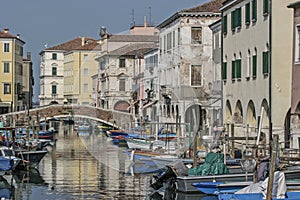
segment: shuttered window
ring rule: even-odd
[[[250,24],[250,3],[247,3],[245,6],[245,21],[246,25]]]
[[[256,21],[257,19],[257,0],[252,0],[252,21]]]
[[[222,26],[223,24],[223,34],[227,34],[227,15],[223,16],[223,21]]]
[[[226,80],[227,78],[227,62],[223,62],[222,65],[222,80]]]
[[[252,74],[253,78],[256,78],[257,74],[257,56],[255,55],[253,55],[252,60]]]
[[[263,74],[267,74],[269,70],[268,71],[269,63],[269,52],[263,52]]]

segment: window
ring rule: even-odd
[[[84,54],[84,61],[87,61],[88,59],[88,54]]]
[[[180,35],[180,28],[176,29],[178,30],[177,33],[177,40],[179,46],[181,44],[180,41],[181,40]]]
[[[52,53],[52,58],[53,60],[57,60],[57,53]]]
[[[10,73],[10,63],[6,62],[4,62],[4,73]]]
[[[232,71],[231,78],[234,79],[236,78],[236,64],[235,60],[232,60]]]
[[[248,25],[250,24],[250,3],[247,3],[245,6],[245,24]]]
[[[239,8],[231,12],[231,28],[233,32],[235,29],[235,28],[239,27],[237,28],[241,27],[241,8]]]
[[[222,21],[223,27],[223,34],[225,34],[226,36],[227,32],[227,15],[223,16],[223,23]]]
[[[119,61],[119,68],[125,68],[126,67],[126,63],[124,58],[120,58]]]
[[[249,78],[251,74],[251,55],[250,50],[248,50],[247,60],[247,64],[246,68],[247,66],[246,71],[246,78]]]
[[[52,67],[52,75],[55,76],[57,75],[57,67]]]
[[[57,86],[56,85],[52,85],[52,94],[57,94]]]
[[[202,84],[202,66],[200,65],[192,65],[191,68],[191,86],[201,86]]]
[[[226,80],[227,78],[227,62],[223,62],[222,65],[222,80]]]
[[[300,62],[300,26],[299,24],[296,28],[295,39],[295,46],[294,44],[295,48],[294,53],[295,62]]]
[[[257,19],[257,0],[252,0],[252,21],[256,21]]]
[[[268,52],[263,52],[263,73],[264,75],[268,73],[269,61],[269,52],[267,51]]]
[[[175,40],[176,42],[175,37],[175,31],[173,31],[172,38],[173,39],[172,46],[174,48],[176,43]]]
[[[241,18],[242,20],[241,16],[242,12],[241,14],[242,10],[241,7],[237,9],[236,12],[236,19],[237,23],[236,21],[236,27],[240,28],[241,26],[241,20],[242,22]]]
[[[263,14],[266,15],[269,13],[269,0],[263,0]]]
[[[9,83],[4,83],[4,94],[11,94],[11,84]]]
[[[167,34],[167,51],[169,51],[171,49],[172,45],[172,32],[171,32]]]
[[[119,91],[125,91],[125,79],[119,79]]]
[[[256,78],[257,74],[257,55],[253,55],[252,58],[252,74],[253,78]]]
[[[4,43],[4,52],[10,52],[10,47],[9,43]]]
[[[195,44],[202,44],[202,27],[192,27],[191,30],[191,35],[192,43]]]
[[[84,68],[83,73],[84,76],[88,76],[89,75],[88,68]]]
[[[83,86],[83,92],[86,92],[84,93],[88,92],[88,84],[86,82]]]
[[[241,78],[241,74],[242,64],[241,59],[239,59],[235,61],[236,74],[235,77],[239,79]]]

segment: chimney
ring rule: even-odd
[[[144,27],[147,27],[146,15],[145,17],[144,15]]]
[[[27,60],[31,61],[31,52],[27,52]]]
[[[84,46],[85,44],[85,38],[83,37],[81,37],[82,44],[80,45]]]
[[[8,27],[7,29],[6,27],[4,30],[4,33],[8,33],[9,31]]]

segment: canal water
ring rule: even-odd
[[[106,135],[98,134],[84,134],[79,136],[73,129],[71,125],[66,127],[61,127],[57,136],[56,144],[43,159],[40,163],[38,170],[24,171],[18,171],[12,176],[4,176],[5,180],[2,180],[1,184],[10,185],[11,199],[23,199],[38,200],[43,199],[47,200],[70,199],[78,200],[83,199],[145,199],[153,200],[168,199],[204,199],[199,195],[178,194],[173,191],[168,191],[154,192],[149,185],[152,175],[142,174],[135,174],[134,170],[131,166],[130,156],[128,156],[123,152],[127,149],[114,146]]]

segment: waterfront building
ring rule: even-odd
[[[142,81],[138,80],[143,77],[143,73],[144,53],[148,50],[153,49],[158,42],[158,37],[154,35],[156,33],[155,28],[145,25],[143,28],[139,26],[137,32],[133,26],[128,34],[109,34],[105,28],[101,28],[100,33],[101,38],[99,42],[100,46],[100,55],[95,59],[99,62],[98,81],[98,90],[97,97],[98,101],[97,106],[104,108],[126,112],[132,112],[131,106],[133,93],[137,92],[138,96],[137,99],[142,99],[143,92],[140,92],[143,90]],[[140,35],[146,32],[146,35]],[[144,30],[150,30],[148,32]]]
[[[214,131],[219,130],[219,126],[223,126],[223,121],[222,100],[222,89],[221,68],[221,38],[222,34],[221,30],[222,26],[222,20],[220,19],[215,22],[209,26],[212,31],[212,80],[211,97],[209,102],[206,108],[211,110],[210,114],[211,114],[210,118],[212,119],[212,129],[210,130]]]
[[[273,134],[279,134],[280,138],[280,142],[284,142],[286,148],[289,146],[290,136],[290,127],[289,122],[290,116],[291,94],[292,56],[292,40],[293,34],[292,17],[293,11],[286,6],[293,1],[289,0],[268,0],[264,1],[256,0],[226,0],[221,8],[222,14],[222,69],[223,91],[223,113],[224,123],[228,124],[234,124],[234,131],[228,126],[230,132],[234,132],[235,136],[241,136],[247,134],[256,136],[258,127],[262,131],[267,145]],[[249,127],[248,131],[245,127]]]
[[[293,3],[288,5],[288,8],[292,8],[294,12],[293,29],[294,36],[293,37],[293,56],[292,77],[292,87],[291,108],[291,145],[289,145],[293,148],[300,148],[300,139],[299,141],[300,135],[300,114],[300,81],[299,83],[300,75],[300,14],[299,16],[300,10],[300,1],[297,1]]]
[[[27,57],[25,58],[23,58],[23,81],[22,79],[23,85],[22,91],[23,99],[23,105],[26,105],[26,108],[32,108],[33,89],[34,84],[33,69],[33,64],[31,58],[31,53],[29,52],[27,52]]]
[[[182,123],[189,123],[193,132],[197,132],[208,133],[212,123],[209,104],[211,106],[213,76],[212,53],[212,31],[209,27],[209,25],[220,19],[221,13],[219,9],[222,5],[222,0],[214,0],[190,9],[185,9],[177,12],[162,22],[157,26],[160,31],[159,36],[160,50],[159,54],[158,79],[160,93],[159,108],[159,117],[162,122],[175,122],[178,117]]]
[[[41,72],[40,79],[40,105],[47,105],[53,103],[57,103],[61,104],[67,102],[71,104],[88,105],[92,105],[92,100],[91,96],[92,92],[92,81],[91,76],[97,72],[97,63],[94,59],[99,49],[97,49],[98,44],[95,39],[87,37],[79,37],[58,45],[45,49],[40,53],[41,57],[41,63],[40,68]]]
[[[63,48],[49,47],[51,48],[47,48],[40,52],[40,86],[39,105],[41,106],[58,103],[61,104],[63,103],[64,95],[63,91],[64,87],[64,52],[67,50]]]
[[[20,39],[19,35],[15,36],[9,33],[9,29],[5,28],[4,31],[0,31],[0,63],[1,67],[0,74],[1,79],[0,92],[0,114],[22,110],[23,106],[23,97],[22,93],[23,83],[23,47],[25,43],[24,41]]]

